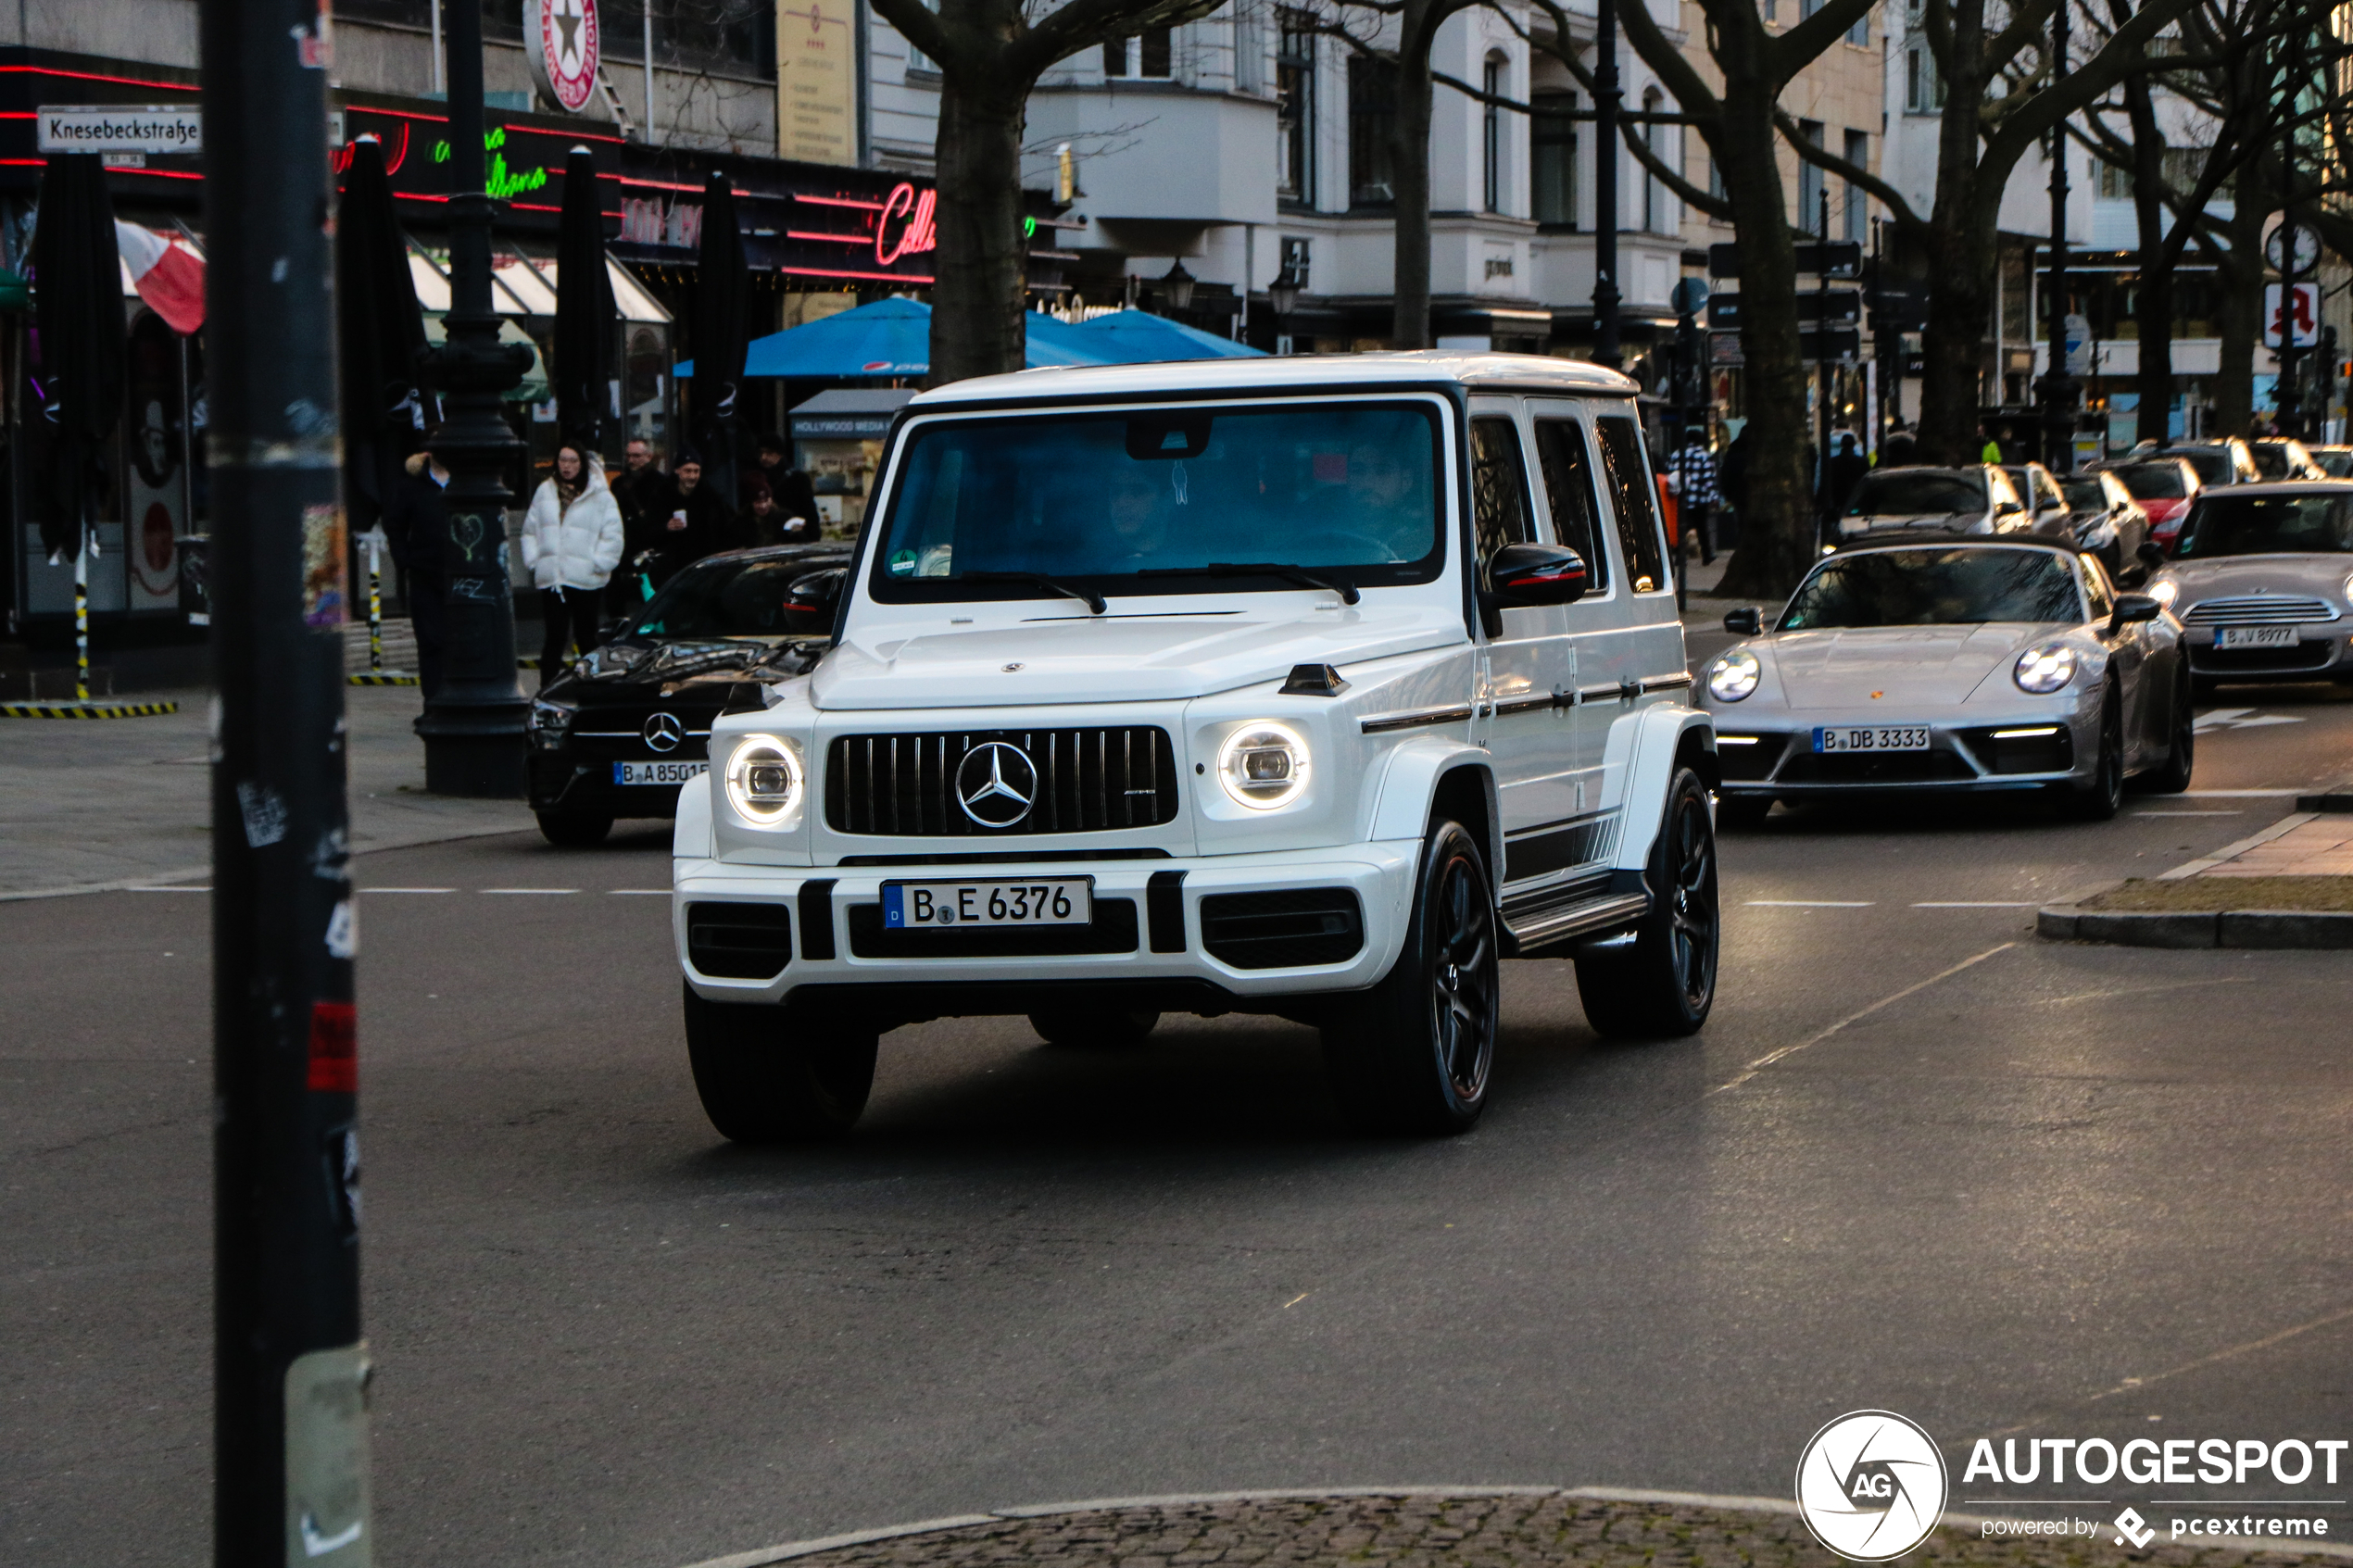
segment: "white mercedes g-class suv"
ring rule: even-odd
[[[757,1142],[838,1133],[862,1111],[882,1032],[937,1016],[1024,1015],[1056,1046],[1138,1039],[1164,1013],[1268,1012],[1318,1027],[1336,1098],[1357,1126],[1445,1133],[1467,1129],[1483,1109],[1497,1035],[1500,958],[1571,958],[1588,1019],[1602,1035],[1663,1037],[1698,1030],[1712,1005],[1719,930],[1711,795],[1718,778],[1710,717],[1690,705],[1683,636],[1631,380],[1572,360],[1444,351],[1039,370],[963,382],[913,399],[894,425],[853,563],[793,588],[834,610],[835,642],[808,673],[745,683],[711,734],[711,772],[684,787],[675,826],[673,917],[693,1073],[711,1122],[728,1138]]]

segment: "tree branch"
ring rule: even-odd
[[[1776,127],[1802,160],[1836,174],[1872,194],[1889,208],[1898,223],[1912,232],[1924,232],[1929,224],[1895,188],[1867,169],[1813,143],[1804,135],[1794,120],[1784,112],[1776,110]]]

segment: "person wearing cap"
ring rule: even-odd
[[[783,543],[814,543],[822,538],[823,521],[811,475],[788,463],[786,445],[782,438],[772,434],[759,438],[758,478],[764,480],[773,496]]]
[[[685,567],[711,554],[740,546],[744,542],[737,516],[716,491],[703,483],[704,469],[699,455],[691,449],[681,453],[673,464],[674,496],[667,515],[659,521],[649,554],[657,558],[648,563],[652,583],[657,587]]]

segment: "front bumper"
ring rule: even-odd
[[[622,818],[671,818],[676,816],[679,784],[620,785],[614,783],[615,761],[583,755],[572,746],[552,749],[534,748],[527,764],[528,801],[533,811]],[[704,762],[704,742],[693,739],[671,754],[656,757],[648,753],[636,761]]]
[[[2045,712],[1993,722],[1909,721],[1931,731],[1929,751],[1825,754],[1813,751],[1815,726],[1794,724],[1788,714],[1759,714],[1770,723],[1743,724],[1738,714],[1716,713],[1722,797],[1800,799],[1893,791],[1998,792],[2088,782],[2096,752],[2096,734],[2075,733],[2080,718]],[[1844,719],[1830,726],[1840,728],[1890,721]]]
[[[673,861],[673,939],[686,982],[708,1000],[777,1003],[799,992],[898,1022],[948,1015],[1015,1014],[1091,1001],[1174,1011],[1281,1010],[1282,998],[1366,989],[1387,973],[1403,945],[1420,845],[1404,841],[1265,854],[1127,860],[1041,860],[1037,863],[780,868],[696,859]],[[1077,875],[1094,879],[1094,926],[897,933],[880,929],[880,891],[885,881],[1003,881]]]
[[[2305,682],[2353,677],[2353,642],[2341,623],[2321,621],[2299,624],[2296,645],[2282,648],[2223,649],[2217,646],[2218,630],[2210,625],[2189,626],[2184,638],[2194,676],[2227,682]]]

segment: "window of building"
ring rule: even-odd
[[[938,69],[937,63],[911,42],[906,45],[906,69],[910,72],[929,72],[937,74]],[[938,8],[937,0],[922,0],[927,8],[936,12]]]
[[[1397,67],[1394,61],[1355,55],[1348,62],[1350,200],[1351,207],[1392,206],[1395,199],[1391,131],[1397,99]]]
[[[1777,21],[1777,0],[1762,0],[1762,11],[1765,21],[1769,24]]]
[[[1255,6],[1235,7],[1231,13],[1234,82],[1237,92],[1253,94],[1263,94],[1265,86],[1264,69],[1263,12]]]
[[[1579,207],[1577,121],[1568,117],[1578,108],[1574,94],[1550,91],[1534,94],[1531,101],[1530,150],[1533,217],[1541,225],[1574,228]]]
[[[1642,183],[1642,228],[1645,232],[1663,232],[1667,227],[1665,189],[1657,177],[1644,164]],[[1661,127],[1655,121],[1645,121],[1639,132],[1644,145],[1654,157],[1659,156],[1662,144]],[[1645,90],[1642,99],[1642,112],[1655,115],[1663,111],[1663,95],[1656,88]]]
[[[1137,45],[1135,76],[1146,79],[1167,79],[1172,73],[1171,29],[1160,28],[1146,31],[1133,41]],[[1108,78],[1124,78],[1130,75],[1130,39],[1108,40],[1102,45],[1103,74]]]
[[[1707,158],[1706,187],[1708,194],[1714,198],[1724,200],[1726,194],[1719,167],[1712,153]]]
[[[1868,239],[1869,217],[1869,196],[1864,188],[1850,180],[1845,183],[1843,239],[1859,242]],[[1869,168],[1869,134],[1862,132],[1849,130],[1844,132],[1843,156],[1848,162],[1866,171]]]
[[[1503,109],[1491,99],[1504,95],[1507,87],[1507,60],[1502,55],[1491,55],[1485,63],[1481,85],[1491,99],[1482,106],[1482,187],[1484,210],[1493,214],[1504,210],[1503,169],[1504,148]]]
[[[1944,100],[1942,82],[1931,55],[1923,49],[1916,47],[1906,50],[1906,107],[1908,113],[1934,113],[1942,110]]]
[[[1105,78],[1124,78],[1129,74],[1129,40],[1123,38],[1105,41],[1102,45],[1102,69]]]
[[[1826,190],[1824,171],[1819,166],[1809,161],[1800,160],[1799,167],[1798,209],[1793,226],[1803,232],[1827,238],[1822,226],[1823,199]],[[1800,120],[1800,133],[1807,143],[1818,148],[1824,144],[1825,127],[1818,121]]]
[[[1303,204],[1314,203],[1314,135],[1315,87],[1315,52],[1317,41],[1313,13],[1285,6],[1277,11],[1277,193],[1280,197]]]
[[[1869,19],[1867,14],[1857,19],[1845,35],[1846,43],[1859,46],[1869,46]]]

